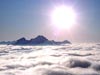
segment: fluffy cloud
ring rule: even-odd
[[[88,75],[100,75],[100,44],[71,44],[73,45],[57,46],[22,46],[4,45],[0,45],[0,75],[75,75],[79,74]]]

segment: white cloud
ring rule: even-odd
[[[71,44],[73,45],[59,46],[22,46],[4,45],[0,45],[0,75],[74,75],[79,74],[88,75],[100,75],[100,45],[98,44]]]

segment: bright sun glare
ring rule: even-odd
[[[74,10],[70,7],[64,6],[58,6],[60,7],[56,7],[53,11],[51,15],[52,22],[54,26],[60,29],[68,29],[72,27],[74,24],[75,26],[76,18],[76,14]]]

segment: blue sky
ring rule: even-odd
[[[15,40],[22,37],[26,37],[28,39],[36,37],[38,35],[43,35],[47,37],[48,39],[53,40],[51,39],[58,40],[65,40],[65,39],[69,40],[73,42],[100,42],[100,7],[100,0],[0,0],[0,41],[6,40],[5,41],[11,40]],[[76,24],[75,28],[70,29],[70,31],[66,30],[62,31],[59,32],[59,35],[54,35],[56,29],[50,26],[50,13],[57,4],[61,5],[63,4],[67,6],[73,6],[76,11],[76,12],[78,15],[77,26]]]

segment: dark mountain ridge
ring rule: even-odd
[[[23,37],[13,42],[8,43],[7,41],[7,44],[20,45],[57,45],[66,44],[70,44],[72,43],[67,40],[61,42],[52,40],[49,40],[45,37],[41,35],[38,36],[29,40],[27,40],[27,39]],[[6,42],[5,41],[5,43],[6,43]]]

